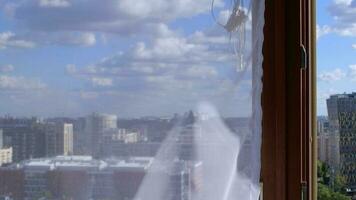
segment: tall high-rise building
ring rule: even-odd
[[[62,155],[72,155],[73,153],[73,125],[68,123],[49,123],[45,125],[46,147],[46,156],[51,157],[51,156]]]
[[[318,117],[317,122],[317,135],[324,134],[328,132],[329,132],[329,121],[327,117]]]
[[[116,129],[117,127],[117,116],[115,115],[102,114],[96,113],[94,113],[86,117],[85,126],[85,132],[87,140],[88,153],[96,157],[96,156],[100,156],[102,147],[103,141],[103,137],[104,131],[111,129]]]
[[[4,130],[0,129],[0,166],[4,165],[2,164],[7,164],[12,162],[12,148],[10,147],[5,147],[4,142],[4,138],[3,131]]]
[[[12,163],[12,147],[8,147],[10,148],[0,148],[0,166],[3,166],[1,165]]]
[[[85,155],[86,151],[86,142],[85,127],[85,123],[86,119],[83,117],[79,117],[81,118],[77,118],[73,123],[73,140],[74,144],[73,147],[73,151],[74,155]]]
[[[12,147],[12,156],[13,156],[12,160],[15,162],[31,158],[37,158],[45,156],[45,138],[44,134],[43,125],[35,118],[19,118],[5,117],[0,119],[0,127],[3,131],[3,146],[8,147]]]
[[[63,146],[63,155],[69,155],[73,154],[73,124],[68,124],[66,123],[61,126],[61,131],[63,126],[63,140],[59,140],[64,143],[60,145]]]
[[[318,117],[317,125],[318,152],[318,160],[324,162],[334,169],[338,169],[339,168],[340,160],[339,145],[340,137],[339,139],[339,134],[336,134],[335,131],[331,132],[329,126],[329,122],[327,118],[325,117]]]
[[[4,145],[4,141],[3,136],[4,138],[3,134],[3,130],[1,129],[0,129],[0,149],[2,149]]]
[[[348,186],[352,188],[356,188],[356,155],[356,93],[351,94],[344,94],[332,95],[327,101],[330,134],[337,135],[339,138],[339,150],[340,162],[339,169],[342,175],[344,175],[346,178]]]

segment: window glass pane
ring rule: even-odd
[[[259,199],[261,127],[262,54],[264,13],[264,1],[258,0],[135,0],[29,0],[21,1],[5,0],[0,2],[0,22],[5,25],[0,28],[0,164],[0,197],[15,199],[61,199],[184,200],[206,200]]]
[[[356,99],[355,86],[356,68],[354,59],[355,39],[355,19],[354,15],[355,7],[355,1],[333,1],[319,2],[317,9],[317,28],[318,86],[318,159],[318,191],[319,198],[323,199],[327,195],[339,196],[340,198],[349,199],[355,198],[356,186],[356,127]],[[332,59],[329,55],[333,55]]]

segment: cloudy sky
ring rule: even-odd
[[[222,114],[232,116],[247,116],[251,111],[251,76],[249,70],[237,69],[236,58],[232,47],[234,43],[226,32],[214,22],[210,12],[211,0],[85,0],[0,0],[0,115],[7,114],[19,116],[80,116],[94,111],[116,114],[121,117],[132,117],[146,115],[170,115],[174,113],[182,113],[197,106],[198,102],[208,101],[215,105]],[[229,4],[219,0],[215,0],[215,15],[222,23],[227,20]]]
[[[250,72],[237,69],[236,60],[229,35],[214,22],[210,12],[211,0],[82,0],[0,0],[0,115],[8,114],[20,116],[80,116],[94,111],[112,113],[125,117],[132,117],[146,115],[170,115],[175,112],[180,113],[196,107],[199,102],[208,101],[215,105],[222,114],[232,116],[248,116],[251,112],[251,87]],[[354,55],[356,51],[356,0],[318,0],[318,114],[326,114],[325,99],[331,94],[356,91],[356,61]],[[222,23],[227,20],[229,3],[216,0],[215,11],[217,17]]]
[[[318,54],[318,113],[321,115],[326,115],[326,100],[331,94],[348,92],[356,92],[356,12],[356,0],[318,0],[318,8],[317,19],[318,25],[317,29],[318,33],[318,46],[317,50]]]

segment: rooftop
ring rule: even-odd
[[[76,169],[90,169],[94,170],[117,169],[139,169],[146,170],[150,166],[154,159],[149,157],[142,158],[144,157],[131,157],[127,159],[114,159],[114,158],[102,160],[98,160],[94,159],[90,156],[59,156],[51,158],[46,158],[32,159],[24,161],[20,163],[11,165],[10,168],[13,168],[29,170],[54,170],[59,169],[63,170]]]
[[[342,94],[338,94],[332,95],[329,97],[334,98],[356,98],[356,92],[352,92],[354,93],[350,93],[348,94],[346,93]]]

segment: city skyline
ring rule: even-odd
[[[209,116],[216,116],[214,109],[207,106],[199,113],[206,113],[196,118],[191,110],[181,117],[164,120],[157,118],[146,120],[133,119],[121,120],[114,115],[93,113],[83,118],[71,119],[58,119],[39,120],[32,118],[0,118],[0,131],[5,132],[0,139],[5,141],[4,148],[0,149],[0,154],[5,155],[0,157],[0,175],[5,178],[0,184],[0,197],[15,199],[64,199],[63,196],[75,199],[146,199],[150,200],[165,199],[166,195],[173,200],[209,199],[214,200],[226,195],[233,196],[245,194],[253,184],[249,179],[237,179],[254,170],[245,166],[247,162],[256,163],[249,160],[258,158],[248,135],[252,134],[250,126],[251,121],[246,119],[232,118],[223,119]],[[243,189],[243,193],[226,192],[226,188],[234,192],[236,188]],[[246,188],[231,183],[240,183],[251,186]],[[239,164],[236,159],[243,161]]]

